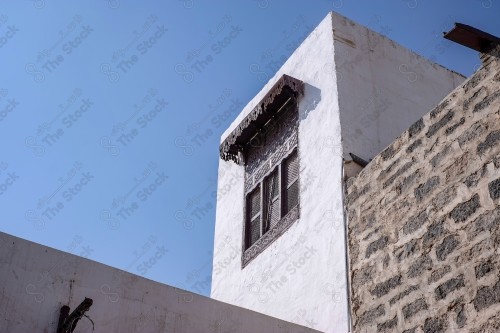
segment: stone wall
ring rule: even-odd
[[[448,95],[438,106],[415,123],[372,161],[360,174],[348,180],[346,186],[346,206],[348,218],[351,301],[354,332],[428,332],[451,331],[469,332],[500,331],[500,88],[500,46],[483,57],[483,66],[463,84]]]

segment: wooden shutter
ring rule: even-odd
[[[265,181],[266,195],[266,202],[265,200],[266,208],[266,218],[265,231],[269,230],[279,222],[281,217],[280,210],[280,185],[278,169],[277,167]]]
[[[284,213],[283,215],[287,213],[294,207],[298,204],[298,200],[299,184],[298,180],[299,170],[297,151],[295,151],[285,160],[284,167]]]
[[[261,226],[260,219],[261,215],[260,194],[260,186],[248,195],[247,202],[247,211],[248,217],[247,215],[248,231],[248,247],[255,243],[260,237],[261,233]]]

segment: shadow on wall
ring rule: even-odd
[[[300,121],[305,120],[310,112],[314,110],[321,101],[321,90],[318,88],[304,82],[304,97],[300,100],[299,105],[299,117]]]

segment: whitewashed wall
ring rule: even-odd
[[[348,332],[348,305],[346,289],[346,259],[342,204],[342,153],[353,152],[362,157],[369,158],[384,149],[389,143],[463,80],[461,76],[429,63],[399,46],[334,13],[330,13],[297,49],[276,74],[248,104],[221,137],[221,143],[284,73],[305,82],[305,94],[299,104],[300,120],[299,126],[300,192],[300,220],[245,267],[241,269],[241,258],[244,196],[243,189],[244,167],[220,159],[215,235],[212,287],[211,297],[326,332]],[[422,76],[430,75],[414,81],[409,71],[413,68],[399,65],[416,65],[416,60],[423,69]],[[377,112],[381,102],[387,100],[387,111]],[[361,134],[358,122],[363,122]],[[371,44],[375,39],[376,47]]]
[[[335,59],[338,79],[338,88],[344,157],[350,160],[349,151],[367,160],[372,158],[391,143],[413,123],[439,103],[447,94],[464,81],[465,77],[427,60],[383,36],[340,15],[333,15],[333,29],[336,54]]]
[[[69,305],[72,311],[87,297],[94,301],[87,314],[96,325],[93,332],[91,322],[83,317],[73,333],[110,332],[181,333],[230,332],[252,333],[259,332],[288,333],[313,333],[317,331],[291,324],[245,309],[240,308],[153,281],[95,262],[5,234],[0,232],[0,332],[16,333],[39,332],[56,333],[60,308],[64,305]]]
[[[246,107],[223,135],[222,141],[252,109],[284,73],[299,79],[305,83],[305,92],[299,104],[300,214],[300,218],[280,237],[245,267],[241,270],[241,256],[243,217],[243,187],[244,167],[231,162],[220,161],[216,221],[214,261],[211,296],[216,299],[241,306],[327,332],[343,332],[347,330],[347,305],[345,285],[345,258],[343,226],[341,222],[342,210],[340,203],[342,160],[338,149],[330,149],[324,140],[338,147],[340,142],[340,133],[337,90],[333,61],[334,55],[331,19],[328,15],[292,55],[275,76]]]

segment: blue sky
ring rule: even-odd
[[[435,62],[468,76],[480,63],[476,52],[442,39],[441,33],[452,28],[454,22],[461,22],[500,36],[499,3],[495,0],[428,1],[420,0],[393,0],[381,2],[362,0],[272,0],[210,1],[193,0],[137,1],[114,0],[68,1],[41,0],[9,1],[1,0],[0,5],[0,185],[0,231],[120,268],[151,279],[206,295],[210,293],[219,137],[243,107],[262,87],[313,28],[332,10],[385,35]]]

